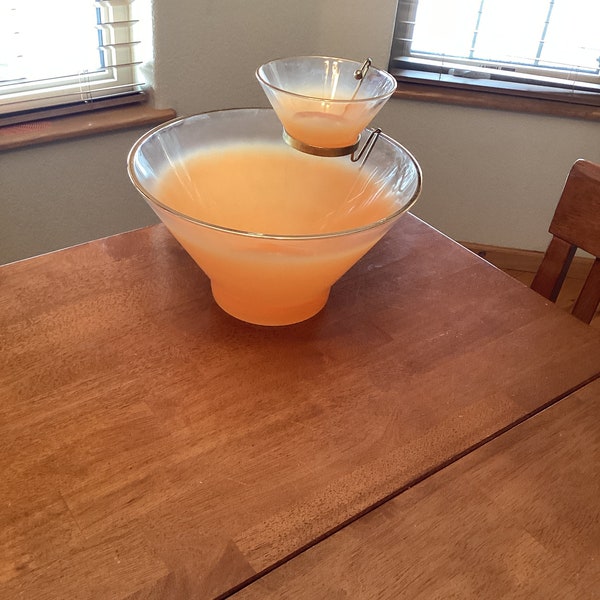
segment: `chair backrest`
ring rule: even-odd
[[[548,232],[553,235],[540,266],[531,285],[532,289],[554,302],[557,298],[576,250],[580,248],[596,257],[591,270],[573,307],[572,314],[586,323],[590,323],[598,307],[600,295],[600,165],[581,159],[575,162],[570,171]]]

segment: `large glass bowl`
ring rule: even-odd
[[[256,77],[289,136],[301,147],[306,146],[319,149],[350,148],[356,145],[360,133],[371,121],[396,89],[398,83],[389,73],[370,66],[362,79],[356,79],[355,73],[361,70],[361,63],[347,59],[319,56],[301,56],[274,60],[260,66],[256,72]]]
[[[149,131],[134,144],[128,156],[128,173],[134,185],[162,221],[210,279],[214,299],[223,310],[241,320],[262,325],[285,325],[302,321],[318,313],[327,302],[331,286],[362,256],[370,249],[417,200],[421,187],[421,170],[410,153],[394,140],[381,133],[365,163],[353,163],[349,157],[333,158],[317,157],[298,152],[283,142],[281,124],[272,109],[249,108],[217,111],[176,119]],[[189,160],[218,158],[230,150],[252,159],[250,171],[234,168],[224,172],[209,169],[200,176],[191,169]],[[327,206],[327,200],[340,187],[340,181],[354,190],[355,182],[368,182],[372,193],[362,197],[349,195],[338,209]],[[338,167],[343,177],[334,184],[320,171]],[[364,208],[375,209],[375,219],[364,222],[358,218]],[[178,192],[164,188],[167,177],[176,183]],[[275,152],[277,160],[263,159]],[[280,158],[286,164],[277,167]]]

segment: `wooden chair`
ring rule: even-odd
[[[581,159],[574,163],[568,176],[549,229],[553,236],[530,288],[555,303],[576,250],[580,248],[596,257],[591,270],[573,307],[572,314],[586,323],[590,323],[597,309],[600,299],[600,165]]]

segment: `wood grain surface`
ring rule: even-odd
[[[306,548],[370,508],[439,469],[492,436],[600,373],[600,335],[411,215],[406,215],[386,238],[334,286],[328,305],[319,315],[301,324],[280,328],[254,327],[227,316],[212,301],[208,280],[162,226],[155,226],[0,267],[0,530],[0,598],[71,599],[209,598],[225,594]]]
[[[290,598],[299,599],[408,599],[413,600],[464,599],[591,600],[600,596],[600,378],[482,447],[365,516],[233,596],[234,600]]]

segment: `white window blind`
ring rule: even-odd
[[[45,0],[0,0],[0,125],[56,114],[62,114],[142,100],[144,86],[139,69],[140,59],[139,54],[138,21],[133,17],[132,0],[62,0],[56,3]]]
[[[600,104],[600,0],[399,0],[389,69],[399,80],[428,81],[456,87],[472,86],[487,89],[595,105]]]

